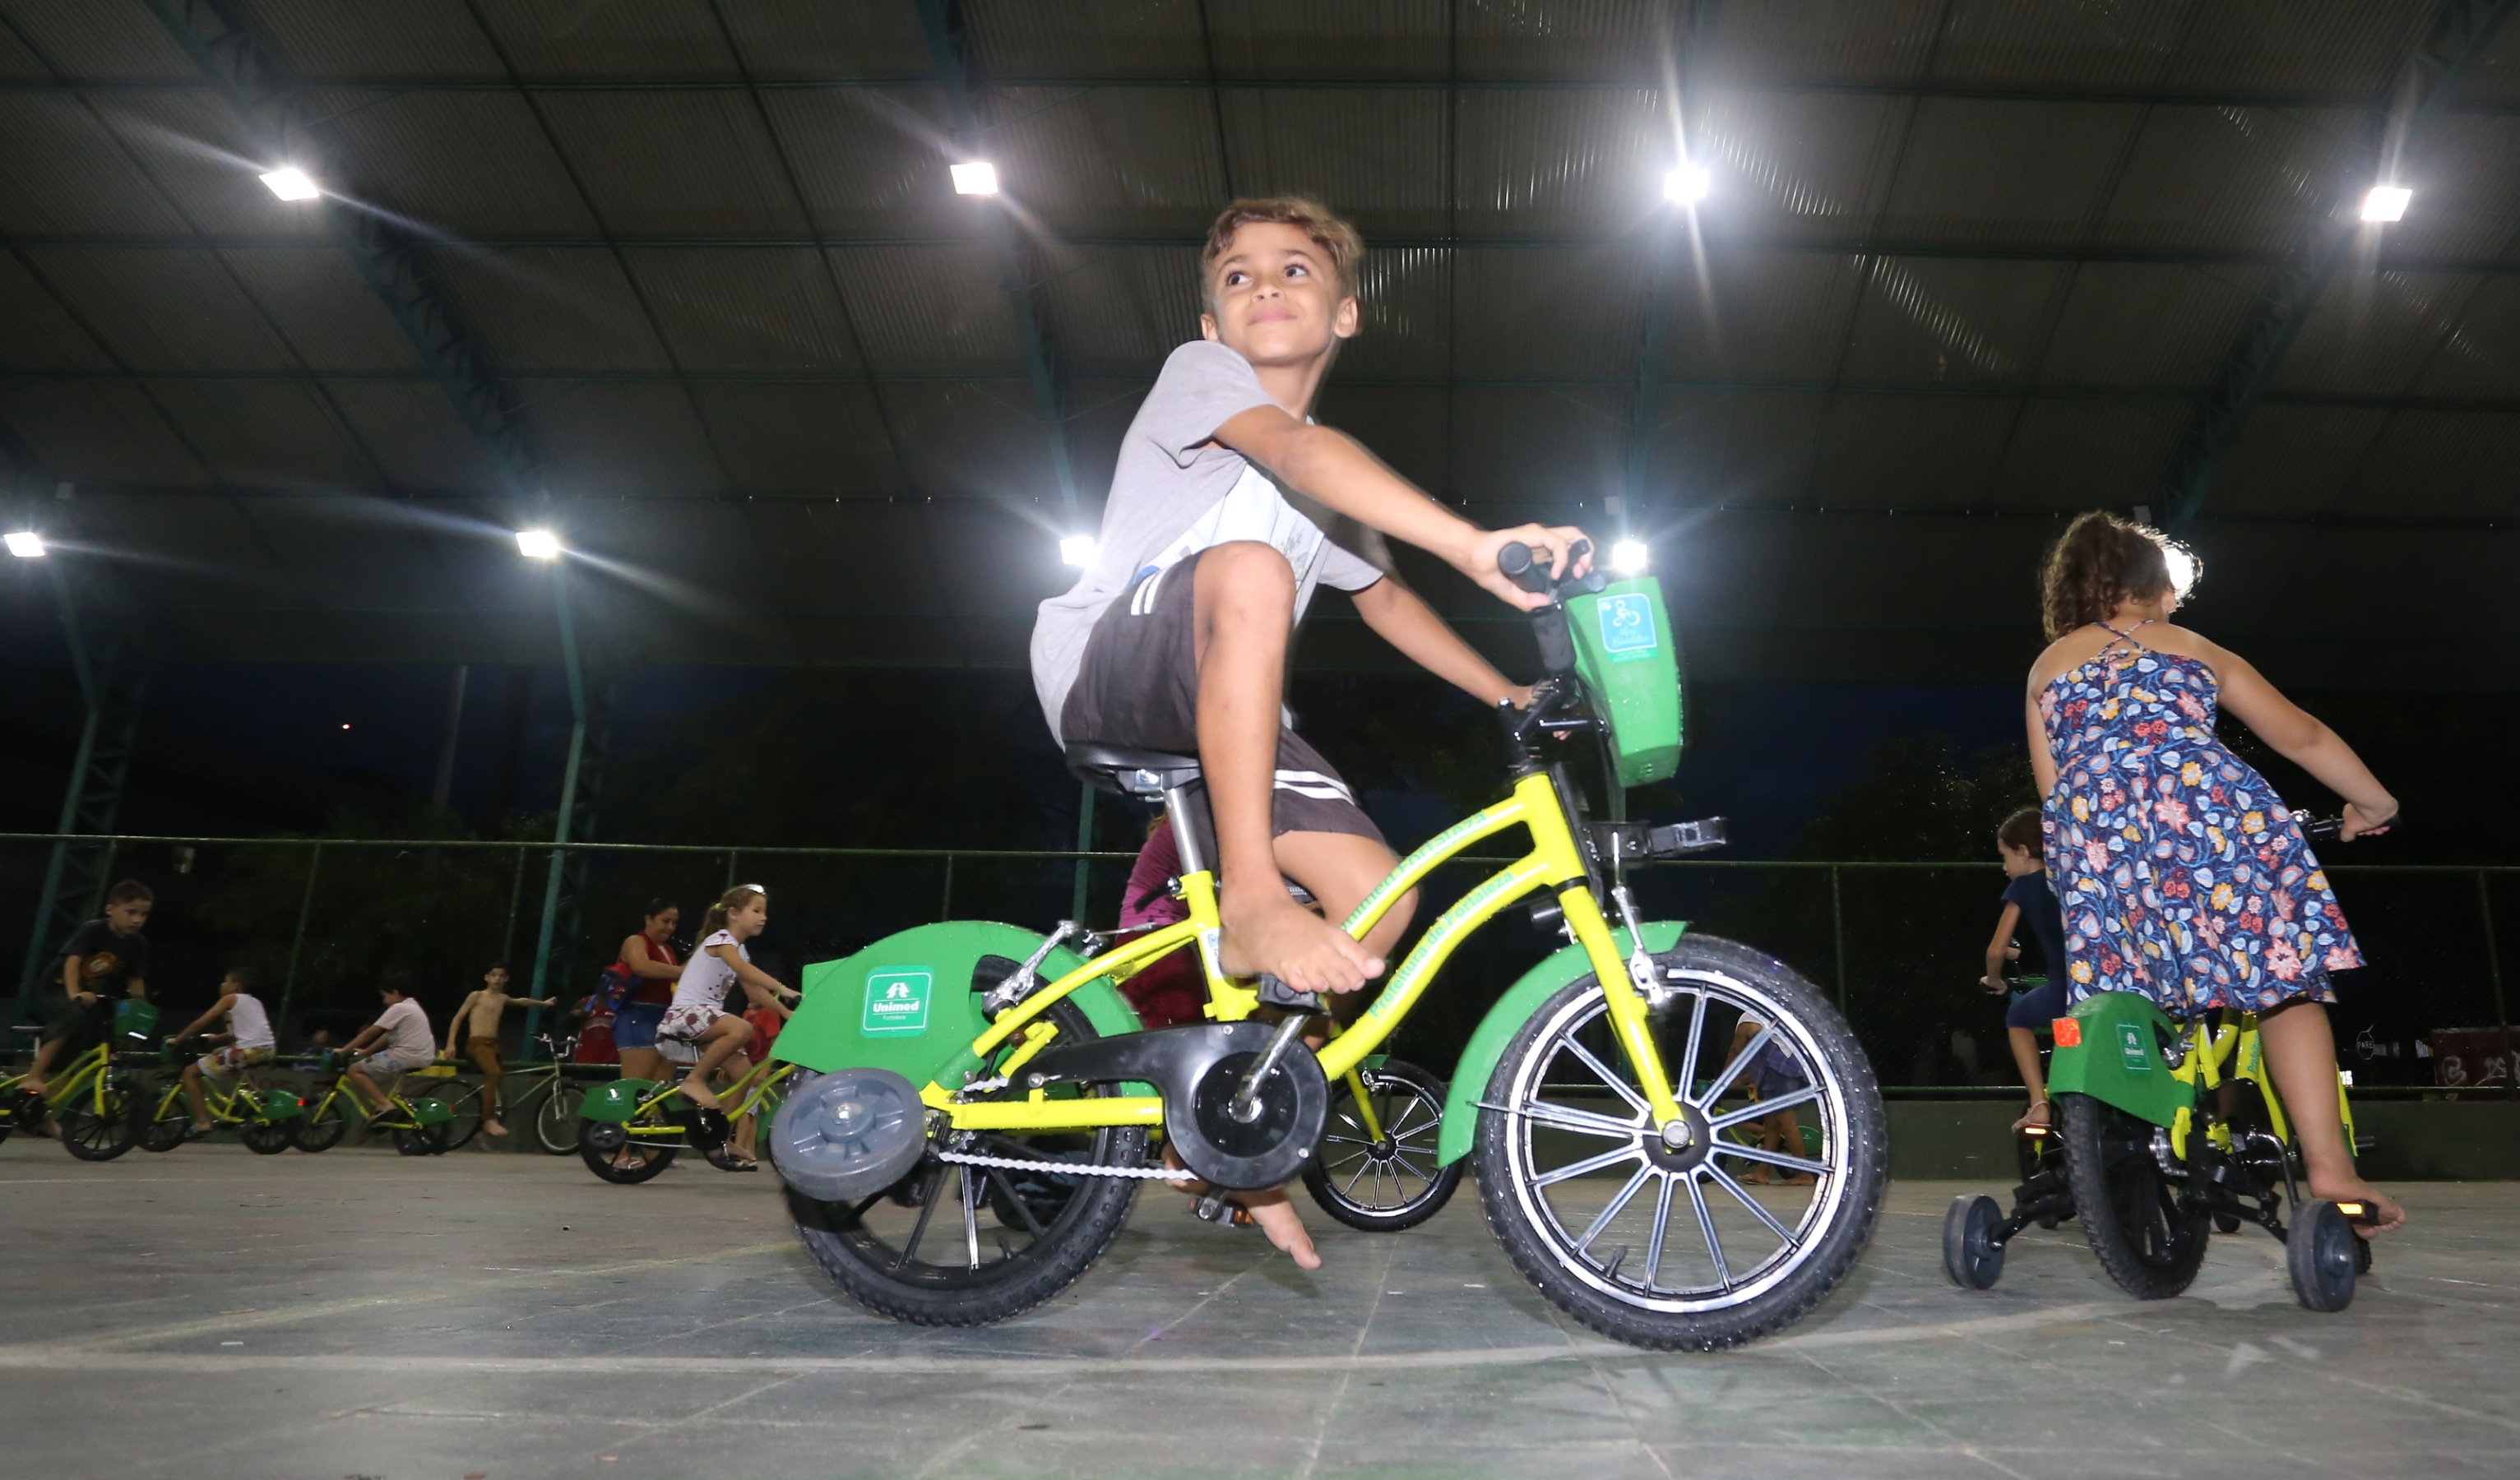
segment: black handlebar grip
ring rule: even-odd
[[[1530,547],[1520,542],[1511,542],[1501,548],[1497,558],[1498,569],[1524,589],[1537,594],[1549,595],[1550,585],[1547,568],[1535,561]]]

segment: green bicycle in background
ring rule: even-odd
[[[790,1063],[767,1058],[716,1094],[727,1107],[723,1112],[707,1112],[681,1096],[678,1085],[624,1077],[590,1089],[579,1103],[577,1147],[588,1169],[604,1181],[633,1186],[657,1177],[685,1146],[695,1147],[721,1169],[728,1168],[722,1152],[732,1123],[749,1115],[766,1120],[777,1112],[796,1066]]]
[[[259,1087],[255,1079],[256,1065],[240,1068],[232,1085],[224,1089],[204,1075],[204,1107],[215,1128],[234,1130],[249,1150],[262,1155],[280,1154],[294,1143],[294,1124],[306,1114],[305,1099],[289,1089]],[[167,1152],[185,1142],[194,1118],[179,1078],[169,1079],[140,1130],[139,1143],[143,1149],[156,1153]]]
[[[387,1107],[372,1112],[349,1087],[344,1069],[335,1066],[321,1096],[311,1096],[303,1117],[292,1122],[292,1143],[299,1150],[316,1154],[337,1145],[346,1133],[353,1113],[365,1119],[370,1129],[389,1131],[397,1151],[407,1156],[439,1155],[451,1147],[454,1112],[432,1094],[411,1099],[400,1082],[387,1092]]]

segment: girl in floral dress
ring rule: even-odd
[[[2272,787],[2215,737],[2217,709],[2228,708],[2276,751],[2344,797],[2342,839],[2382,831],[2399,805],[2338,736],[2287,699],[2242,658],[2169,620],[2184,591],[2172,577],[2168,543],[2158,533],[2094,511],[2076,519],[2048,555],[2042,577],[2048,647],[2031,669],[2026,716],[2052,882],[2065,919],[2067,969],[2074,1001],[2103,991],[2138,992],[2182,1020],[2219,1008],[2258,1013],[2267,1064],[2293,1122],[2316,1198],[2369,1200],[2384,1232],[2402,1226],[2405,1211],[2358,1177],[2336,1106],[2336,1062],[2324,1004],[2335,1000],[2328,975],[2363,962],[2318,864]]]

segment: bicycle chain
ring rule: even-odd
[[[1148,1180],[1198,1180],[1195,1174],[1185,1169],[1095,1166],[1070,1162],[1002,1157],[970,1152],[939,1150],[936,1158],[944,1163],[1077,1176],[1096,1176]]]

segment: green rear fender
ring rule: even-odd
[[[963,1072],[981,1067],[969,1044],[989,1027],[973,973],[985,956],[1021,963],[1042,945],[1042,933],[995,921],[948,921],[914,928],[885,938],[845,959],[808,964],[802,974],[803,1001],[777,1039],[774,1056],[821,1073],[851,1066],[886,1068],[921,1086],[933,1082],[959,1086]],[[1069,997],[1102,1037],[1138,1031],[1142,1021],[1109,979],[1098,979]],[[1063,948],[1053,952],[1039,967],[1045,983],[1083,965],[1085,959]]]
[[[584,1096],[579,1107],[579,1115],[585,1119],[625,1124],[633,1118],[639,1106],[654,1090],[654,1082],[633,1078],[624,1078],[595,1086]]]
[[[2161,1033],[2177,1043],[2178,1025],[2148,999],[2133,992],[2097,993],[2075,1005],[2064,1020],[2075,1026],[2059,1033],[2049,1068],[2049,1095],[2074,1094],[2087,1095],[2158,1126],[2172,1126],[2180,1109],[2194,1104],[2194,1086],[2177,1078],[2159,1046]]]
[[[1450,1082],[1439,1141],[1438,1162],[1448,1165],[1467,1153],[1472,1144],[1480,1102],[1487,1099],[1490,1082],[1503,1053],[1517,1030],[1557,991],[1593,973],[1592,964],[1580,944],[1569,944],[1533,967],[1508,988],[1486,1014],[1462,1054]],[[1642,926],[1647,951],[1655,955],[1672,949],[1688,928],[1682,921],[1645,921]],[[1621,928],[1613,936],[1623,957],[1631,950],[1631,936]]]

